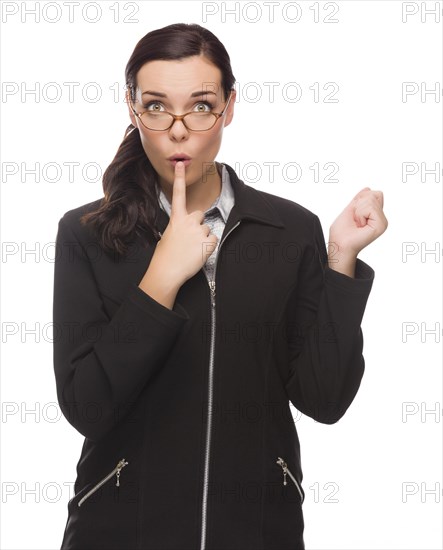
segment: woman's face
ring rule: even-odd
[[[147,110],[168,111],[178,115],[193,111],[213,110],[218,113],[222,112],[226,103],[221,86],[221,71],[203,56],[192,56],[181,60],[159,60],[151,61],[142,66],[137,74],[137,86],[136,101],[132,104],[136,112],[143,112]],[[221,146],[223,130],[232,121],[236,94],[234,89],[227,109],[212,128],[206,131],[197,131],[187,130],[182,121],[176,120],[169,130],[155,131],[147,129],[133,113],[128,104],[132,124],[138,127],[143,148],[158,175],[160,184],[163,189],[173,185],[175,167],[167,158],[177,153],[183,153],[192,158],[191,163],[185,169],[187,187],[197,182],[206,181],[210,174],[214,175],[213,162]],[[191,98],[194,92],[208,92]],[[163,93],[162,97],[144,91]],[[205,106],[205,102],[209,102],[212,106]]]

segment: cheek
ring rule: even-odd
[[[205,133],[206,135],[199,136],[200,142],[201,150],[209,150],[220,145],[222,138],[222,132],[217,127],[217,129],[209,131]]]
[[[141,141],[143,148],[146,153],[146,154],[153,155],[157,154],[160,148],[159,147],[159,141],[160,141],[156,136],[148,137],[143,133],[141,131],[140,135]]]

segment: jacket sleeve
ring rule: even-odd
[[[62,412],[69,422],[85,437],[95,441],[105,436],[124,416],[123,412],[132,404],[145,385],[167,358],[182,327],[189,318],[185,309],[176,302],[172,311],[150,297],[134,283],[119,308],[111,318],[106,314],[89,259],[84,249],[75,236],[64,216],[59,222],[56,240],[56,252],[54,268],[53,320],[53,355],[57,397]]]
[[[313,244],[305,247],[300,268],[298,281],[289,301],[286,336],[289,348],[289,377],[286,383],[286,391],[291,402],[298,410],[319,422],[329,424],[337,422],[345,413],[358,391],[365,368],[361,322],[374,278],[374,271],[368,264],[356,258],[355,279],[328,267],[328,259],[323,232],[318,216],[314,215]]]

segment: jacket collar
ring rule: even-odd
[[[243,182],[237,175],[235,171],[230,165],[223,163],[228,171],[235,196],[235,201],[228,223],[229,227],[234,224],[239,220],[247,219],[256,222],[270,225],[281,228],[285,227],[274,208],[263,196],[259,191]]]
[[[237,175],[235,171],[230,165],[223,163],[229,174],[232,187],[234,192],[235,202],[226,223],[225,232],[229,231],[239,220],[249,220],[258,223],[266,224],[283,229],[286,225],[281,221],[277,213],[273,207],[262,195],[259,191],[243,182]],[[169,217],[165,211],[160,208],[160,233],[163,233],[169,221]]]

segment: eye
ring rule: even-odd
[[[211,110],[213,109],[213,105],[210,102],[206,101],[201,101],[196,104],[197,105],[204,105],[210,108],[208,109]],[[201,110],[200,112],[202,112]],[[203,112],[205,112],[204,110]]]
[[[142,105],[143,109],[150,110],[160,110],[158,109],[149,109],[149,107],[153,105],[158,105],[156,106],[162,105],[160,102],[156,101],[152,101]],[[204,105],[208,107],[209,111],[213,109],[214,105],[207,101],[200,101],[195,104],[196,105]],[[209,112],[207,111],[201,111],[200,109],[200,112]]]
[[[143,104],[142,107],[147,110],[152,110],[148,108],[152,105],[161,105],[161,103],[157,101],[152,101],[146,104]],[[159,109],[155,109],[153,110],[157,110]]]

